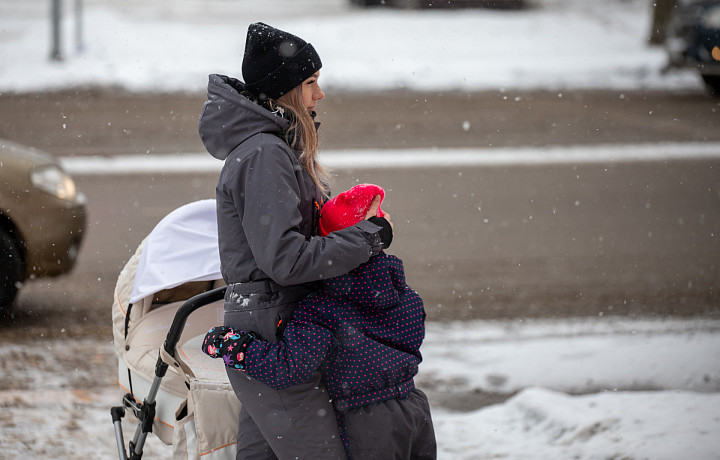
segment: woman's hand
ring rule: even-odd
[[[383,244],[383,249],[388,249],[393,239],[394,227],[388,212],[383,211],[383,217],[377,216],[379,210],[381,198],[378,194],[374,198],[366,215],[365,219],[381,227],[381,229],[378,234]]]
[[[370,207],[365,217],[365,220],[369,219],[377,216],[380,205],[381,200],[380,195],[376,195],[371,203]],[[394,226],[390,218],[390,214],[383,210],[383,219],[387,220],[393,230],[394,230]]]

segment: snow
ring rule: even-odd
[[[441,460],[470,460],[490,458],[525,459],[633,459],[674,460],[678,458],[720,459],[720,320],[683,319],[659,320],[602,317],[570,320],[533,320],[477,321],[458,323],[429,323],[417,385],[430,396]],[[3,372],[23,383],[16,388],[0,390],[0,449],[0,458],[25,458],[32,454],[44,454],[51,458],[115,458],[116,450],[109,408],[120,403],[121,391],[107,382],[115,373],[113,345],[104,340],[90,339],[49,339],[42,342],[44,347],[33,349],[11,343],[0,348]],[[151,436],[146,447],[147,458],[170,458],[170,448]],[[473,402],[473,395],[498,394],[503,402],[483,407]],[[126,439],[132,435],[133,425],[125,424]],[[94,364],[90,367],[78,365],[83,358]],[[455,404],[442,403],[454,398]]]
[[[528,9],[517,11],[499,11],[486,9],[440,10],[357,9],[347,0],[177,0],[171,3],[157,1],[65,0],[61,38],[62,62],[51,61],[50,0],[0,1],[0,80],[0,91],[30,91],[93,85],[118,87],[133,91],[204,91],[209,72],[239,76],[247,25],[258,20],[297,34],[313,44],[324,61],[321,82],[326,90],[380,90],[397,89],[430,90],[460,89],[467,90],[607,88],[626,89],[702,89],[700,78],[692,71],[661,72],[667,61],[663,48],[647,46],[653,4],[648,0],[609,0],[597,3],[584,0],[530,0]],[[77,21],[73,7],[80,2],[83,6],[81,21]],[[82,24],[78,40],[76,24]]]
[[[50,61],[49,0],[2,1],[0,10],[0,92],[22,92],[96,85],[138,91],[204,91],[208,73],[239,74],[247,24],[259,20],[292,32],[312,42],[323,59],[322,83],[326,89],[363,90],[470,90],[608,88],[621,89],[702,90],[700,79],[691,71],[661,73],[666,61],[663,50],[646,45],[652,9],[650,0],[536,0],[531,8],[521,11],[464,10],[452,11],[357,10],[345,0],[177,0],[168,3],[155,0],[84,0],[82,50],[74,39],[73,2],[64,1],[63,62]],[[441,459],[645,459],[720,459],[720,322],[711,320],[653,320],[606,318],[578,320],[429,323],[418,386],[427,391],[432,403]],[[117,458],[109,408],[120,402],[120,392],[113,384],[115,370],[113,344],[98,339],[45,339],[41,350],[10,344],[0,346],[0,458]],[[495,149],[485,152],[456,152],[455,161],[525,161],[539,152]],[[103,173],[119,170],[116,159],[63,160],[70,172]],[[169,458],[169,449],[151,436],[146,450],[148,458]],[[546,162],[571,153],[583,159],[597,156],[589,147],[571,152],[547,151]],[[500,394],[500,402],[484,407],[472,403],[474,397]],[[717,144],[687,146],[698,154],[717,155]],[[610,151],[611,160],[628,158],[630,148]],[[402,152],[383,156],[402,164]],[[649,145],[646,152],[662,152],[659,146]],[[465,410],[447,403],[454,398]],[[195,168],[195,156],[185,159]]]
[[[481,390],[487,392],[513,393],[532,386],[540,386],[573,394],[595,392],[660,388],[704,392],[720,390],[720,368],[710,372],[706,365],[720,360],[720,336],[712,336],[719,324],[697,321],[683,322],[639,320],[625,321],[614,318],[566,322],[486,322],[475,324],[481,328],[476,330],[463,323],[445,324],[430,323],[423,351],[424,356],[423,373],[434,375],[434,382],[446,382],[443,388],[459,391]],[[482,378],[463,380],[469,369],[481,369]],[[454,351],[462,348],[463,356],[453,356]],[[548,355],[554,357],[549,367]]]
[[[570,321],[507,321],[442,324],[430,323],[423,347],[424,360],[418,380],[420,388],[428,388],[431,401],[440,395],[484,393],[516,395],[504,403],[462,413],[442,408],[433,412],[443,459],[509,458],[514,459],[548,459],[567,458],[590,459],[626,458],[631,459],[720,459],[720,349],[719,322],[696,320],[681,321],[592,319]]]
[[[528,388],[504,404],[475,412],[438,417],[436,429],[440,438],[446,433],[454,438],[443,450],[442,459],[482,459],[499,458],[522,459],[634,459],[675,460],[680,458],[713,459],[720,458],[717,426],[720,397],[678,392],[651,393],[647,392],[571,396],[538,388]]]

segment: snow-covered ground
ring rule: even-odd
[[[700,79],[692,72],[660,73],[666,61],[663,50],[646,46],[651,14],[651,0],[534,0],[533,7],[522,11],[463,10],[441,11],[361,10],[349,7],[347,0],[123,0],[83,0],[81,51],[74,37],[73,1],[64,1],[63,62],[50,61],[49,0],[0,0],[0,92],[43,90],[91,85],[120,87],[135,91],[203,91],[208,72],[238,75],[247,24],[259,20],[295,33],[314,43],[324,62],[322,81],[327,89],[501,90],[505,88],[550,89],[591,88],[701,90]],[[431,395],[441,459],[720,459],[720,322],[707,320],[624,320],[605,317],[587,320],[478,322],[429,325],[419,383]],[[0,459],[31,458],[114,458],[116,454],[108,407],[119,403],[119,390],[111,386],[115,371],[112,345],[103,340],[52,340],[45,340],[37,350],[5,343],[0,349]],[[471,402],[480,394],[514,395],[501,403],[479,409]],[[151,437],[147,458],[168,458],[168,449]],[[440,403],[450,398],[469,401],[466,412]]]
[[[419,379],[420,386],[429,389],[431,400],[443,400],[440,395],[490,393],[517,394],[502,404],[462,413],[436,408],[434,416],[442,458],[447,459],[680,459],[719,459],[720,453],[720,323],[715,321],[631,321],[613,318],[569,321],[513,321],[430,324],[423,350],[425,359]]]
[[[554,321],[479,321],[428,325],[418,386],[427,392],[431,400],[441,459],[632,459],[675,460],[681,458],[697,460],[720,459],[720,320],[631,320],[605,317],[594,319]],[[121,390],[106,384],[116,377],[112,344],[93,339],[71,340],[46,340],[36,348],[7,344],[0,348],[1,370],[23,384],[0,390],[0,458],[114,458],[116,451],[109,408],[120,403]],[[170,458],[170,449],[152,436],[147,443],[147,458]],[[511,396],[502,403],[480,408],[473,402],[480,393]],[[131,436],[131,426],[126,425],[126,437]],[[442,402],[454,400],[453,407]]]
[[[646,45],[651,23],[651,0],[528,0],[529,8],[518,11],[470,10],[422,11],[353,8],[348,0],[145,0],[64,0],[61,42],[63,62],[51,61],[50,0],[0,0],[0,91],[28,91],[84,85],[111,85],[137,91],[204,90],[208,73],[222,73],[239,76],[247,25],[259,20],[294,33],[313,43],[323,60],[322,82],[327,89],[341,89],[494,90],[506,88],[558,89],[606,87],[624,89],[702,89],[700,78],[692,71],[660,73],[667,61],[663,49]],[[77,22],[74,10],[76,4],[83,4],[81,20]]]

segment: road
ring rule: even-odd
[[[418,93],[400,91],[369,94],[329,94],[319,107],[322,147],[328,149],[353,148],[476,147],[508,146],[579,145],[603,143],[637,143],[665,141],[708,141],[720,139],[720,99],[708,97],[704,92],[687,93],[602,91],[557,92],[528,92],[522,91]],[[85,154],[100,155],[153,152],[198,152],[203,150],[197,131],[197,118],[205,98],[203,94],[135,94],[97,89],[35,94],[0,94],[0,137],[41,148],[60,156]]]
[[[445,167],[437,168],[337,170],[334,190],[343,190],[357,182],[376,182],[389,190],[386,205],[396,223],[396,238],[390,251],[405,260],[409,283],[424,297],[430,319],[439,321],[489,318],[561,317],[571,315],[718,315],[720,268],[720,159],[691,159],[669,161]],[[323,148],[489,147],[719,141],[720,101],[701,93],[676,94],[597,91],[576,93],[508,92],[423,94],[407,93],[347,94],[329,96],[321,108]],[[27,282],[11,318],[0,325],[0,336],[17,337],[30,331],[48,336],[77,335],[109,337],[113,287],[120,269],[152,227],[169,211],[189,201],[213,197],[216,174],[76,176],[79,189],[88,196],[89,228],[76,270],[60,279]],[[135,95],[101,90],[23,95],[0,95],[0,137],[41,148],[60,156],[201,152],[196,126],[203,94]]]

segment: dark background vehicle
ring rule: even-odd
[[[668,26],[665,47],[668,54],[670,68],[685,67],[696,68],[712,94],[720,97],[720,1],[696,0],[682,0],[678,2]]]
[[[521,8],[525,5],[525,0],[349,0],[353,4],[361,7],[382,6],[413,9],[442,8],[466,8],[479,7],[505,9],[516,9]]]
[[[28,279],[55,276],[69,272],[75,264],[86,226],[85,196],[76,190],[75,183],[52,156],[46,153],[4,140],[0,140],[0,315],[7,311],[12,304],[22,283]]]

